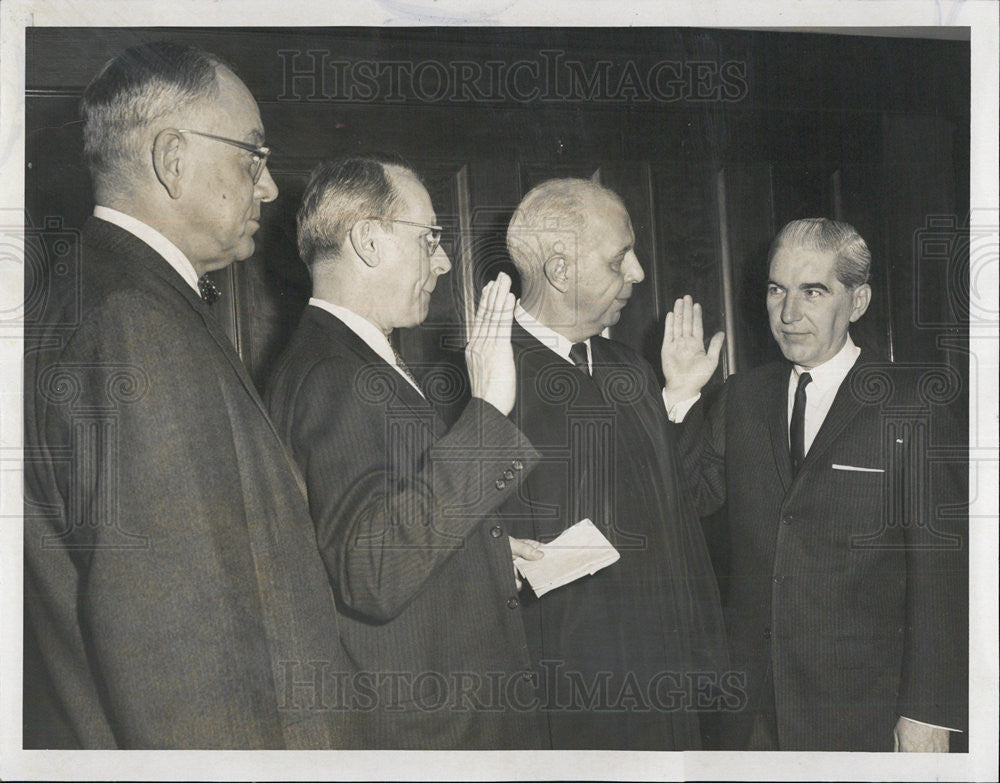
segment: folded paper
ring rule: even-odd
[[[548,592],[585,576],[593,574],[617,561],[621,556],[590,519],[584,519],[569,528],[552,541],[539,547],[545,556],[538,560],[527,560],[519,557],[515,558],[514,563],[521,575],[527,580],[536,596],[540,597]]]

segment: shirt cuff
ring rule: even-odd
[[[910,718],[901,715],[900,717],[908,721],[933,728],[945,730],[958,733],[963,733],[960,729],[956,729],[948,727],[928,723]]]
[[[666,387],[662,392],[662,396],[664,404],[669,420],[673,423],[682,423],[687,414],[694,405],[702,397],[700,393],[692,397],[674,404],[671,406],[668,401]]]

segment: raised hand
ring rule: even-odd
[[[512,410],[516,395],[516,375],[510,339],[515,300],[510,291],[511,282],[508,275],[501,271],[495,281],[488,282],[484,288],[474,320],[471,337],[465,349],[465,356],[470,378],[472,395],[488,402],[505,415]]]
[[[674,310],[666,315],[663,342],[661,348],[661,363],[666,382],[667,397],[673,402],[679,402],[697,395],[712,376],[717,366],[725,333],[719,332],[712,337],[706,351],[704,341],[701,305],[693,302],[689,294],[675,301]]]

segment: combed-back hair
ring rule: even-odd
[[[791,221],[783,227],[773,241],[768,256],[768,264],[780,247],[798,247],[836,254],[834,269],[837,279],[850,290],[868,282],[870,278],[871,254],[867,244],[854,227],[847,223],[824,218],[805,218]]]
[[[147,130],[157,119],[200,100],[218,97],[217,67],[226,65],[219,57],[190,46],[162,41],[139,45],[125,50],[106,64],[85,89],[80,108],[84,126],[84,153],[86,162],[95,180],[112,177],[127,177],[150,152]]]
[[[618,206],[622,204],[620,197],[613,191],[593,181],[579,178],[560,178],[545,181],[533,188],[524,196],[509,223],[506,239],[508,253],[524,283],[539,275],[547,256],[553,249],[550,245],[571,232],[578,247],[582,245],[588,221],[588,212],[603,199],[609,199]]]
[[[297,216],[297,239],[300,256],[311,272],[317,260],[338,255],[351,229],[358,221],[370,218],[392,219],[397,213],[400,200],[391,176],[408,175],[420,182],[420,177],[410,169],[393,160],[371,157],[347,157],[318,164],[311,173]]]

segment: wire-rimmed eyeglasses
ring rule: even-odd
[[[395,223],[399,223],[419,227],[426,229],[431,232],[422,236],[427,246],[429,256],[433,256],[440,244],[442,236],[443,227],[436,225],[429,225],[407,220],[381,217],[373,217],[369,219]]]
[[[228,144],[250,152],[252,156],[250,172],[253,183],[257,184],[260,179],[267,164],[268,159],[271,153],[271,148],[264,146],[256,146],[252,144],[216,135],[189,129],[177,129],[178,133],[196,135]]]

